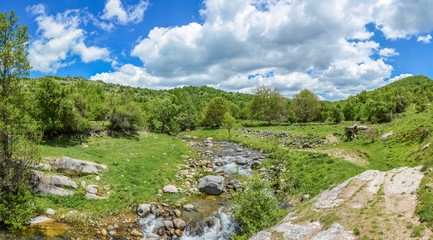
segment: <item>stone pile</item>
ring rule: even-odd
[[[187,226],[186,221],[182,219],[182,212],[177,209],[172,210],[166,205],[162,205],[155,203],[151,204],[140,204],[137,210],[137,214],[142,218],[146,218],[152,215],[162,224],[158,227],[153,230],[153,233],[165,239],[173,237],[182,237],[183,233]],[[146,239],[153,239],[153,236],[145,236]],[[188,206],[191,210],[193,207]]]
[[[242,130],[246,138],[251,134],[259,137],[263,139],[263,138],[278,139],[279,143],[289,147],[298,148],[300,149],[305,148],[314,148],[325,145],[325,141],[322,138],[314,136],[309,136],[295,135],[288,132],[274,132],[266,130],[255,130],[243,128],[234,130]]]

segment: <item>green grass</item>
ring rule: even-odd
[[[80,142],[66,141],[45,141],[41,147],[41,156],[46,157],[60,157],[65,156],[104,164],[109,168],[109,172],[99,173],[100,181],[96,181],[94,174],[72,179],[80,185],[80,181],[86,181],[87,185],[96,184],[100,186],[102,196],[110,195],[108,200],[88,200],[84,198],[85,192],[82,187],[73,195],[68,197],[48,196],[37,196],[37,204],[57,209],[71,209],[86,212],[96,218],[109,216],[132,210],[135,211],[136,204],[157,200],[168,202],[175,201],[182,197],[182,194],[164,194],[160,197],[157,196],[158,190],[167,184],[174,183],[178,164],[185,162],[181,155],[189,154],[187,147],[180,139],[161,134],[150,134],[148,135],[90,138],[85,142],[89,147],[84,149]]]

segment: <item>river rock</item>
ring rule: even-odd
[[[173,185],[168,185],[163,187],[163,191],[166,193],[177,193],[178,191],[178,189]]]
[[[224,190],[224,181],[223,183],[224,178],[220,176],[214,176],[210,175],[203,178],[202,178],[199,184],[199,191],[209,195],[220,195]]]
[[[175,233],[178,237],[182,237],[183,233],[183,231],[179,229],[178,228],[175,232]]]
[[[74,192],[70,190],[66,190],[61,187],[67,187],[77,189],[78,186],[75,182],[71,181],[65,177],[59,176],[42,176],[40,181],[36,187],[36,191],[41,193],[43,195],[51,194],[54,195],[64,196],[68,195],[72,195]]]
[[[184,220],[177,218],[179,219],[175,219],[174,222],[173,220],[175,228],[178,229],[182,230],[186,228],[186,224]]]
[[[95,185],[90,185],[86,186],[85,190],[89,193],[93,194],[97,194],[98,196],[99,192],[99,186]]]
[[[173,229],[174,227],[174,225],[172,221],[170,220],[164,220],[163,222],[166,229],[169,230]]]
[[[176,217],[181,217],[182,214],[180,210],[176,209],[175,211],[174,209],[174,213]]]
[[[247,164],[247,160],[243,158],[241,158],[237,160],[237,164],[240,165],[246,165]]]
[[[134,229],[131,231],[131,235],[133,236],[142,237],[143,235],[143,233],[142,232],[137,230],[138,229]]]
[[[99,172],[99,171],[103,172],[108,171],[108,167],[104,165],[82,160],[75,159],[67,157],[63,157],[59,159],[53,158],[45,158],[44,160],[48,162],[51,166],[52,168],[64,173],[68,175],[84,175]]]
[[[194,209],[194,206],[191,204],[187,204],[183,206],[185,210],[186,210],[190,211]]]
[[[391,136],[393,133],[393,131],[388,131],[390,132],[387,132],[381,135],[381,137],[380,137],[382,141],[387,141],[389,136]]]
[[[141,204],[138,206],[137,213],[138,215],[143,218],[147,217],[151,212],[152,208],[151,204]]]

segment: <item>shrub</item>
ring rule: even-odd
[[[20,188],[18,189],[17,193],[4,192],[0,192],[0,222],[8,228],[8,230],[14,232],[23,229],[26,223],[35,213],[35,208],[31,205],[33,197],[29,190],[25,186],[25,184],[21,184]]]
[[[272,190],[269,184],[261,180],[258,176],[253,176],[244,186],[244,192],[237,191],[231,195],[230,205],[232,209],[235,221],[241,223],[241,229],[249,236],[264,229],[274,225],[284,216],[285,212],[279,207],[279,203]]]

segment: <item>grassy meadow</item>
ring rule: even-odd
[[[186,146],[180,139],[162,134],[145,133],[132,136],[128,135],[115,137],[91,137],[84,142],[53,140],[45,141],[41,146],[41,156],[46,157],[61,157],[66,156],[78,159],[91,161],[106,165],[109,169],[109,172],[99,173],[100,181],[95,180],[97,175],[93,174],[71,179],[79,184],[85,180],[86,185],[95,184],[100,186],[101,196],[108,196],[108,200],[94,200],[84,199],[85,191],[81,186],[73,196],[62,197],[51,195],[37,196],[37,202],[42,206],[61,209],[60,213],[75,210],[86,213],[89,218],[96,218],[119,214],[124,212],[135,211],[136,204],[157,200],[167,202],[176,201],[184,196],[180,193],[176,194],[163,194],[158,197],[158,190],[167,184],[175,183],[178,164],[185,163],[181,155],[188,155],[189,151]]]

